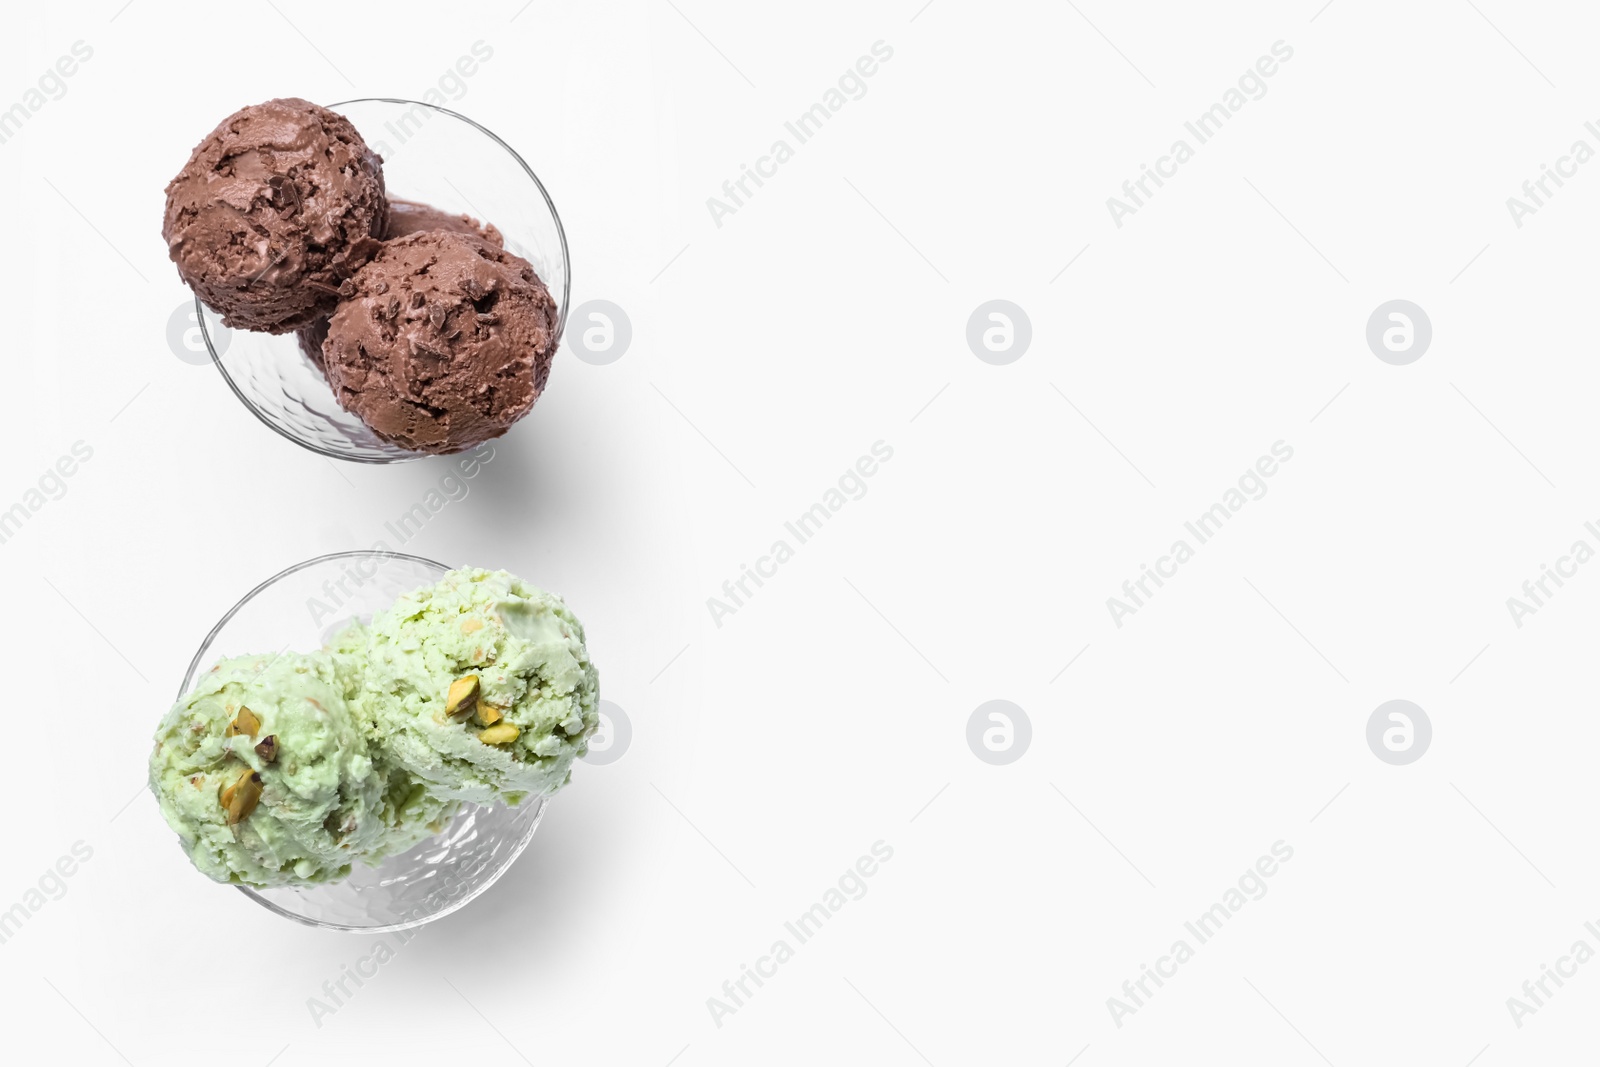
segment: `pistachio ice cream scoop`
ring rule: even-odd
[[[433,796],[446,800],[516,804],[528,796],[552,794],[569,780],[572,762],[584,753],[597,724],[598,676],[587,652],[583,627],[561,599],[503,571],[463,569],[449,572],[437,584],[403,595],[391,609],[376,614],[369,628],[362,688],[354,703],[374,742],[397,764],[425,783]]]
[[[385,799],[391,786],[349,708],[330,653],[243,656],[219,662],[163,718],[149,762],[149,780],[166,821],[177,833],[196,868],[218,881],[262,887],[332,881],[348,875],[352,862],[380,850],[385,832]]]

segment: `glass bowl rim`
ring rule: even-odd
[[[516,150],[487,127],[456,111],[421,101],[387,97],[357,97],[328,105],[330,111],[349,104],[376,103],[418,106],[447,115],[471,126],[504,149],[533,182],[555,223],[564,275],[554,336],[557,346],[564,333],[565,320],[569,310],[571,283],[571,257],[563,223],[549,193],[538,176]],[[206,325],[206,309],[197,292],[195,298],[196,319],[212,361],[233,393],[249,412],[272,431],[301,447],[323,456],[347,462],[380,465],[417,460],[429,454],[415,451],[404,455],[378,457],[350,455],[306,441],[270,421],[242,391],[224,367]]]
[[[206,635],[187,669],[183,682],[175,700],[181,700],[191,688],[201,663],[217,635],[244,607],[266,589],[292,574],[317,565],[338,559],[370,558],[407,560],[448,571],[451,567],[438,561],[415,555],[384,550],[371,549],[367,550],[348,550],[320,555],[300,562],[278,572],[259,583],[234,604]]]

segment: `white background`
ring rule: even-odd
[[[365,1054],[398,1062],[712,1064],[1558,1063],[1591,1055],[1600,963],[1586,965],[1518,1028],[1505,1002],[1600,920],[1593,644],[1600,564],[1590,564],[1518,628],[1505,603],[1598,519],[1593,318],[1600,162],[1590,163],[1519,229],[1505,203],[1600,119],[1595,13],[1583,5],[1472,0],[1187,4],[896,2],[384,5],[104,2],[9,9],[0,43],[0,109],[81,39],[94,55],[0,152],[9,337],[0,508],[11,506],[80,439],[94,455],[0,552],[9,699],[0,732],[6,824],[0,910],[22,901],[76,841],[93,854],[0,950],[2,1043],[25,1062],[332,1064]],[[552,192],[573,247],[573,304],[610,299],[632,318],[632,347],[604,367],[562,351],[545,395],[480,476],[407,549],[451,563],[506,568],[565,595],[587,624],[606,697],[627,711],[633,745],[610,766],[580,765],[516,868],[467,910],[422,930],[330,1017],[307,1006],[377,941],[296,927],[191,871],[142,784],[149,738],[205,630],[254,583],[307,556],[368,545],[444,474],[440,459],[382,469],[330,463],[273,435],[237,404],[214,369],[181,361],[167,343],[168,318],[187,298],[159,238],[164,185],[219,118],[268,97],[422,96],[480,39],[494,50],[452,105],[517,146]],[[1138,614],[1115,626],[1105,604],[1280,439],[1295,456]],[[894,457],[744,608],[715,626],[705,604],[880,439]],[[1105,203],[1281,39],[1294,58],[1136,214],[1114,225]],[[881,39],[894,58],[742,208],[716,226],[705,203]],[[1108,1002],[1280,839],[1294,858],[1137,1013],[1114,1023]],[[881,839],[894,858],[736,1013],[714,1022],[708,1000]],[[1381,763],[1364,739],[1372,709],[1400,697],[1427,710],[1434,742],[1411,766]],[[1374,308],[1414,300],[1432,318],[1432,347],[1408,367],[1380,362],[1363,336]],[[973,309],[998,297],[1027,310],[1033,343],[1006,367],[979,361],[964,338]],[[967,748],[967,718],[991,698],[1025,708],[1033,741],[1016,763],[991,767]]]

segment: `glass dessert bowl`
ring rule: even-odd
[[[552,346],[558,346],[569,304],[570,278],[566,240],[559,216],[540,180],[516,152],[495,134],[458,113],[420,102],[388,98],[354,99],[329,106],[354,125],[372,150],[381,155],[388,197],[427,204],[448,214],[466,214],[501,231],[506,250],[528,261],[548,289],[558,311]],[[232,330],[196,297],[196,312],[209,353],[234,394],[262,423],[301,446],[331,458],[370,463],[393,463],[425,455],[378,438],[357,416],[341,408],[323,374],[304,354],[297,333],[271,334]]]
[[[416,927],[452,913],[483,893],[506,871],[528,845],[547,805],[547,798],[530,797],[515,807],[463,804],[439,833],[404,853],[383,859],[376,867],[355,860],[349,876],[340,882],[264,889],[236,887],[270,911],[310,926],[372,934]],[[406,592],[438,581],[450,569],[437,562],[398,553],[353,551],[322,556],[290,567],[249,592],[209,633],[190,664],[177,697],[187,696],[212,664],[226,657],[272,650],[314,651],[355,618],[365,622]]]

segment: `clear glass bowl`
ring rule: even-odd
[[[516,808],[464,805],[446,828],[409,851],[383,860],[377,868],[356,862],[349,878],[334,884],[266,889],[239,888],[249,897],[278,914],[310,926],[368,933],[391,931],[419,926],[455,911],[486,891],[528,846],[547,804],[546,798],[530,798]],[[291,567],[254,588],[212,628],[193,659],[179,691],[179,700],[191,691],[200,674],[221,658],[282,650],[309,651],[319,648],[354,617],[369,622],[373,612],[387,607],[402,594],[437,581],[449,568],[437,562],[405,554],[355,551],[322,556]]]
[[[558,345],[569,306],[570,279],[566,237],[552,201],[536,175],[511,147],[490,131],[456,112],[415,101],[382,98],[351,100],[329,106],[351,121],[371,148],[382,156],[386,188],[389,196],[425,203],[448,213],[467,213],[500,229],[507,249],[529,261],[559,306],[555,338]],[[267,426],[296,443],[322,455],[355,462],[390,463],[418,458],[423,455],[381,440],[356,417],[339,406],[322,373],[303,355],[295,333],[278,335],[230,330],[196,297],[196,311],[211,358],[238,399]]]

